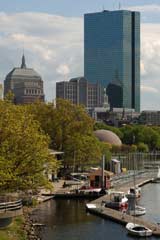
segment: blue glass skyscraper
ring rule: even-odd
[[[113,84],[108,89],[109,100],[114,98],[114,103],[110,102],[111,106],[116,107],[133,108],[137,111],[140,111],[140,13],[125,10],[111,11],[105,10],[101,12],[85,14],[84,19],[84,74],[85,78],[92,82],[99,82],[105,87],[109,86],[109,84]],[[119,85],[121,89],[120,100],[116,95],[116,90],[114,94],[114,86]],[[111,88],[113,92],[109,92]],[[109,97],[111,93],[112,98]]]

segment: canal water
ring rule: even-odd
[[[33,214],[33,218],[37,221],[45,224],[46,227],[43,230],[41,234],[43,240],[100,240],[107,240],[105,239],[114,240],[139,239],[138,237],[133,237],[128,235],[125,227],[111,221],[86,213],[85,208],[85,204],[88,201],[80,200],[52,200],[41,205],[39,207]],[[142,195],[139,204],[146,207],[147,214],[146,212],[145,218],[155,222],[160,222],[160,184],[147,184],[142,189]],[[158,239],[154,237],[150,237],[151,240]]]

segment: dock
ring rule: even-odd
[[[147,227],[152,230],[154,236],[160,236],[160,225],[159,225],[156,223],[149,222],[148,220],[143,218],[143,219],[139,217],[134,217],[130,215],[126,214],[124,214],[120,211],[115,210],[110,208],[106,208],[103,204],[104,201],[109,201],[110,199],[110,195],[108,194],[109,195],[105,195],[91,202],[89,202],[97,207],[95,208],[89,208],[88,211],[93,214],[101,217],[105,219],[109,219],[122,225],[126,225],[129,222],[133,222],[137,224],[141,224]],[[121,186],[117,186],[115,189],[115,191],[122,191],[126,193],[130,189],[128,188],[133,187],[132,185],[133,183],[132,182],[128,182],[127,184]],[[140,179],[136,180],[136,185],[140,187],[150,182],[151,182],[152,179],[146,179],[148,178],[144,179]]]
[[[139,224],[141,224],[147,227],[153,231],[153,235],[158,236],[160,236],[160,226],[154,223],[152,223],[147,220],[141,219],[143,218],[134,217],[130,215],[127,214],[123,215],[123,213],[119,211],[104,207],[99,204],[96,204],[96,208],[92,208],[88,209],[89,212],[96,215],[106,219],[110,219],[110,220],[114,221],[123,225],[125,225],[129,222],[133,222]]]

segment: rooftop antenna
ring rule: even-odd
[[[23,42],[23,49],[22,50],[24,56],[24,40]]]
[[[22,59],[21,68],[26,68],[25,56],[24,55],[24,44],[23,46],[23,52]]]

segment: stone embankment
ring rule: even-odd
[[[43,230],[44,225],[39,224],[39,225],[35,223],[31,217],[31,216],[33,209],[34,208],[24,208],[24,216],[25,222],[23,228],[24,231],[27,238],[27,240],[41,240],[41,233]]]

